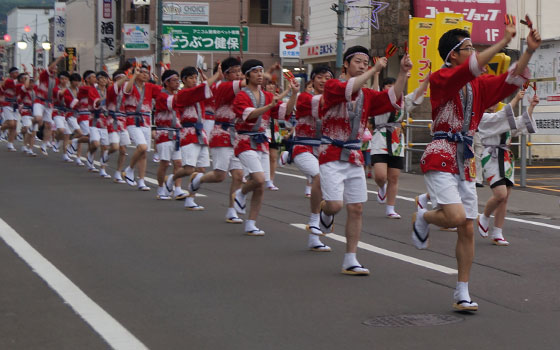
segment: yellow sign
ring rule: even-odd
[[[418,87],[420,83],[427,79],[430,71],[430,66],[434,69],[432,62],[437,54],[437,45],[435,31],[435,19],[421,18],[411,18],[409,25],[409,54],[413,64],[413,67],[411,71],[411,76],[408,82],[408,91],[409,93],[413,91]]]
[[[493,75],[500,75],[506,72],[510,65],[511,60],[510,56],[505,55],[505,53],[497,53],[492,59],[486,66],[487,73]]]
[[[462,14],[444,13],[438,13],[435,19],[425,18],[411,18],[409,25],[409,52],[413,65],[411,72],[411,77],[408,82],[408,93],[414,91],[427,77],[431,67],[432,72],[439,70],[443,64],[443,60],[439,54],[438,49],[439,40],[444,33],[451,29],[460,28],[472,32],[472,23],[464,20]],[[426,96],[429,96],[429,88]]]

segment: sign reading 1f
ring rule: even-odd
[[[487,37],[487,41],[491,42],[495,42],[499,34],[499,29],[495,28],[486,28],[485,31]]]

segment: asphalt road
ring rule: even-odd
[[[455,234],[432,229],[431,247],[426,251],[417,251],[410,242],[410,219],[414,208],[413,197],[425,190],[422,176],[403,174],[397,207],[403,220],[386,220],[383,209],[372,193],[364,208],[364,223],[358,260],[373,272],[369,277],[353,277],[340,274],[344,245],[339,239],[343,234],[344,213],[336,217],[335,234],[322,240],[333,248],[333,253],[316,253],[306,250],[307,233],[296,225],[307,223],[309,201],[302,196],[305,182],[294,168],[281,168],[275,182],[281,191],[267,191],[258,226],[267,232],[263,238],[243,235],[243,225],[226,224],[224,218],[229,182],[203,186],[197,202],[207,208],[202,212],[185,212],[181,201],[156,201],[154,184],[151,192],[140,192],[126,185],[117,185],[72,164],[64,164],[58,155],[30,159],[19,153],[10,153],[0,144],[0,217],[9,227],[0,225],[0,349],[136,349],[319,349],[558,349],[560,320],[560,223],[558,197],[540,193],[514,190],[510,206],[512,210],[503,231],[511,246],[498,248],[477,235],[475,260],[470,285],[471,297],[481,305],[477,313],[459,313],[452,311],[452,293],[456,282],[454,250]],[[57,292],[49,269],[40,277],[42,266],[50,263],[90,300],[73,299],[77,292]],[[28,249],[11,247],[6,242],[10,227],[46,260],[25,263],[20,256],[34,253]],[[100,313],[75,311],[91,301],[123,329],[98,317]],[[150,161],[148,177],[155,178],[155,164]],[[489,194],[488,187],[480,191],[481,205]],[[115,337],[106,334],[103,325],[116,333]],[[427,325],[436,319],[447,324]],[[376,191],[376,186],[369,182],[369,190]],[[424,326],[409,325],[412,320]]]

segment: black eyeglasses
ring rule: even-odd
[[[476,48],[470,46],[468,47],[456,49],[456,51],[460,51],[464,50],[471,51],[476,51]]]

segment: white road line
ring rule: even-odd
[[[505,217],[506,220],[523,223],[531,225],[539,226],[560,230],[560,226],[538,222],[527,220],[516,218],[509,217]],[[305,176],[294,174],[276,171],[276,174],[293,177],[303,179],[307,179]],[[399,199],[407,201],[415,202],[414,198],[399,196],[397,196],[397,199]],[[368,190],[367,193],[377,194],[377,192],[376,191]]]
[[[29,265],[34,272],[38,275],[83,319],[114,349],[121,350],[140,350],[148,348],[126,329],[116,320],[92,300],[53,265],[47,260],[3,220],[0,217],[0,237],[15,251],[17,255]]]
[[[154,179],[149,177],[145,177],[144,180],[147,182],[155,185],[158,186],[158,184],[157,179]],[[196,193],[195,196],[196,197],[206,197],[208,196],[200,193]],[[94,159],[94,164],[98,166],[101,166],[101,164],[99,161],[95,161]],[[86,157],[81,156],[80,159],[84,160],[85,161],[87,160]],[[40,147],[36,146],[34,146],[38,148]]]
[[[450,275],[458,274],[458,271],[447,267],[422,260],[402,254],[394,252],[365,243],[359,241],[358,247],[368,251],[389,257],[426,268],[430,269]],[[326,237],[346,244],[346,238],[340,235],[331,233],[324,236]],[[290,225],[300,229],[306,230],[306,225],[295,223],[290,224]]]

